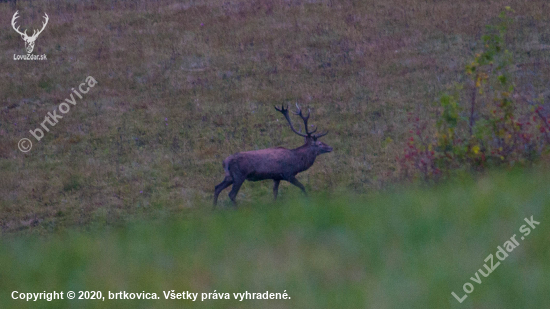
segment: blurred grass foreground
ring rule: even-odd
[[[180,308],[188,306],[210,308],[530,308],[549,308],[550,272],[549,220],[550,190],[548,173],[513,171],[490,174],[479,179],[467,178],[429,188],[397,190],[391,194],[380,193],[369,197],[317,196],[307,199],[284,198],[271,204],[244,204],[237,212],[227,209],[214,212],[199,210],[168,219],[134,222],[123,226],[94,228],[84,233],[70,228],[40,237],[16,236],[0,239],[0,308]],[[77,291],[100,291],[107,299],[109,292],[156,293],[160,300],[66,300],[29,302],[11,299],[11,291],[28,292]],[[519,229],[530,216],[540,223],[494,271],[479,284],[469,280],[483,266],[485,258],[515,234],[521,236]],[[288,300],[233,300],[233,293],[288,293]],[[164,300],[163,291],[199,293],[197,300]],[[463,295],[462,285],[471,282],[475,289],[461,305],[451,294]],[[214,292],[231,294],[231,300],[200,300],[201,294]]]

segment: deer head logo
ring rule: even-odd
[[[43,31],[47,24],[49,19],[48,15],[45,12],[45,17],[44,15],[45,21],[43,24],[42,29],[38,31],[37,30],[33,30],[33,35],[29,37],[26,33],[27,29],[23,32],[19,31],[19,27],[16,28],[15,24],[15,20],[21,16],[18,16],[18,12],[17,10],[13,16],[11,23],[13,28],[17,33],[21,35],[21,36],[25,42],[25,47],[28,54],[32,53],[33,50],[35,45],[35,41],[40,33]]]

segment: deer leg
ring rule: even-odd
[[[274,200],[276,200],[277,199],[279,183],[280,183],[280,180],[274,180],[274,184],[273,189]]]
[[[245,179],[243,178],[234,179],[232,189],[229,194],[229,196],[234,205],[236,205],[236,201],[235,199],[239,190],[243,183]]]
[[[214,203],[214,209],[215,207],[216,206],[219,194],[226,188],[232,184],[233,184],[233,182],[232,178],[228,177],[226,177],[220,184],[216,185],[215,189],[214,200],[213,205]]]
[[[305,187],[294,177],[292,176],[288,181],[292,184],[296,186],[301,189],[303,193],[307,196],[307,192],[305,191]]]

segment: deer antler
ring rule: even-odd
[[[316,127],[312,132],[309,132],[307,123],[310,116],[311,111],[309,108],[307,116],[302,115],[302,111],[297,102],[296,104],[297,112],[293,112],[294,114],[299,115],[302,119],[303,120],[307,136],[311,136],[315,131],[316,133],[317,129]]]
[[[282,105],[280,109],[275,106],[275,109],[283,114],[290,126],[293,132],[303,137],[308,137],[308,135],[305,135],[295,130],[291,122],[288,111],[288,105],[286,109],[283,105]]]
[[[43,22],[43,24],[42,29],[37,32],[36,31],[38,30],[33,30],[33,34],[31,38],[36,38],[45,28],[49,20],[48,14],[44,13],[45,14],[44,19],[45,17],[45,22]]]
[[[29,37],[26,33],[27,29],[23,32],[19,31],[19,25],[16,29],[15,20],[20,17],[19,15],[18,17],[18,11],[16,11],[12,18],[11,24],[12,24],[13,29],[27,40],[34,41],[38,36],[45,28],[49,20],[49,16],[45,13],[45,17],[44,15],[45,21],[43,24],[42,29],[37,32],[37,29],[33,30],[33,35]]]
[[[308,129],[308,120],[310,116],[311,111],[309,108],[307,116],[304,116],[298,104],[296,102],[297,111],[292,113],[300,116],[302,119],[304,123],[305,129],[305,133],[307,134],[302,134],[301,131],[299,132],[295,130],[291,122],[288,112],[288,106],[286,109],[282,105],[280,109],[276,107],[275,108],[275,109],[283,114],[287,120],[293,132],[303,137],[312,137],[315,141],[318,137],[319,138],[328,134],[328,131],[322,133],[316,134],[312,134],[317,131],[317,126],[311,133]]]
[[[27,37],[28,37],[26,33],[27,30],[26,29],[23,33],[19,31],[19,27],[16,28],[15,25],[15,20],[21,16],[18,16],[18,11],[16,11],[12,18],[12,19],[11,23],[13,28],[16,32],[22,36]]]

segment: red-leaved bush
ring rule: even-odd
[[[488,33],[482,37],[483,48],[466,67],[468,82],[455,85],[454,90],[441,96],[436,107],[436,121],[421,120],[409,113],[409,122],[412,128],[403,155],[397,158],[400,176],[406,178],[436,179],[458,169],[479,171],[489,167],[503,165],[511,166],[519,164],[525,165],[534,162],[550,150],[550,120],[542,97],[528,98],[516,89],[513,76],[517,70],[512,53],[505,48],[506,31],[512,20],[510,7],[498,16],[498,23],[494,26],[488,26]]]

